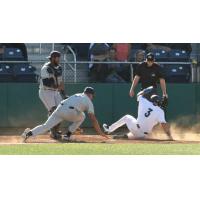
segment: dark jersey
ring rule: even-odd
[[[157,82],[158,82],[160,78],[164,78],[164,74],[161,68],[157,63],[152,63],[154,64],[150,67],[147,66],[147,62],[142,62],[144,63],[139,64],[136,69],[135,74],[136,76],[137,74],[140,78],[141,83],[142,87],[142,89],[144,89],[150,86],[157,88]]]

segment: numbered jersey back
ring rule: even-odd
[[[155,125],[159,123],[166,123],[165,119],[164,112],[160,107],[156,106],[154,106],[152,102],[148,101],[148,100],[141,96],[139,96],[138,99],[139,103],[138,110],[138,116],[137,120],[142,130],[142,131],[150,133]]]

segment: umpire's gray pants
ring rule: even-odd
[[[58,124],[65,120],[65,121],[72,122],[72,123],[68,128],[68,129],[71,133],[75,132],[77,128],[79,128],[85,119],[85,115],[84,112],[77,111],[76,109],[70,109],[68,105],[67,104],[63,105],[60,104],[58,107],[52,114],[45,123],[36,127],[31,130],[34,136],[35,135],[42,134],[46,132]]]

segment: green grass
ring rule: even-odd
[[[200,144],[74,144],[32,144],[4,145],[0,145],[0,155],[200,155]]]

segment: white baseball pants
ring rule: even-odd
[[[80,112],[74,109],[70,109],[67,105],[59,105],[58,107],[52,114],[44,124],[38,126],[31,130],[34,136],[40,134],[42,134],[46,132],[58,124],[65,120],[65,121],[72,122],[72,123],[68,128],[68,129],[71,133],[75,132],[77,128],[79,128],[85,119],[85,115],[84,112]]]
[[[139,129],[137,125],[137,121],[133,116],[129,115],[126,115],[120,119],[116,122],[114,123],[110,126],[109,127],[109,132],[113,132],[120,127],[124,125],[126,125],[130,132],[128,134],[128,138],[131,139],[141,138],[145,136],[145,134]]]
[[[48,111],[49,111],[53,108],[51,107],[57,107],[60,103],[62,100],[62,98],[59,92],[55,90],[54,92],[54,90],[40,89],[39,92],[39,97],[45,106]]]

